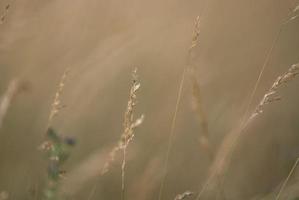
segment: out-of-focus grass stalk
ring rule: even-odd
[[[198,16],[195,21],[195,25],[194,29],[193,34],[191,45],[189,50],[187,64],[188,62],[190,80],[192,88],[192,103],[194,111],[196,114],[199,120],[201,131],[201,133],[199,137],[199,141],[200,145],[208,155],[211,160],[213,159],[213,151],[212,151],[209,137],[210,137],[208,121],[207,115],[203,106],[203,101],[201,89],[198,78],[197,77],[197,69],[195,65],[192,61],[193,61],[192,55],[194,51],[195,48],[199,45],[200,27],[200,20],[199,16]]]
[[[168,141],[166,153],[163,170],[162,173],[162,178],[159,189],[158,200],[161,200],[163,196],[163,192],[167,176],[169,159],[170,154],[172,149],[174,137],[175,135],[175,130],[178,112],[182,96],[183,88],[185,80],[187,73],[188,69],[192,73],[192,68],[190,65],[194,48],[197,46],[199,38],[199,28],[200,20],[207,7],[207,2],[205,2],[205,4],[200,15],[196,18],[192,36],[191,44],[188,50],[187,55],[187,62],[183,70],[179,85],[177,95],[175,107],[173,115],[170,129],[170,133]],[[200,110],[202,111],[201,103],[197,105]],[[198,98],[200,94],[199,90],[195,91],[198,92]],[[197,82],[193,82],[194,83],[198,86]],[[195,80],[193,78],[191,78],[192,81]],[[199,89],[199,87],[198,88],[195,89]]]
[[[287,177],[283,183],[276,197],[275,196],[275,200],[279,200],[281,196],[282,193],[287,185],[288,182],[291,177],[295,171],[295,170],[297,167],[299,162],[299,158],[297,158],[296,162],[295,162],[290,171]]]
[[[24,82],[22,82],[17,79],[13,79],[9,84],[9,85],[6,91],[2,96],[0,100],[0,129],[1,127],[4,119],[12,103],[16,97],[20,92],[25,91],[28,89],[28,84]]]

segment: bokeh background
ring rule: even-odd
[[[199,44],[194,51],[194,61],[202,94],[202,104],[208,118],[211,146],[216,151],[225,135],[237,125],[244,111],[243,107],[256,80],[265,57],[283,22],[294,7],[296,0],[261,0],[257,1],[221,0],[137,0],[120,1],[88,0],[53,0],[49,1],[31,0],[1,0],[0,13],[4,17],[0,29],[0,94],[4,94],[11,80],[16,78],[29,82],[29,90],[17,96],[10,107],[0,130],[0,191],[7,191],[10,199],[40,199],[46,176],[46,160],[37,147],[42,143],[50,109],[59,80],[66,68],[71,68],[62,97],[63,104],[67,105],[54,120],[53,127],[62,134],[75,137],[77,144],[66,166],[67,176],[62,185],[62,192],[71,200],[87,199],[96,183],[97,184],[93,199],[119,199],[121,187],[120,155],[105,176],[97,176],[109,152],[119,139],[122,132],[122,121],[128,98],[132,70],[137,66],[141,84],[136,115],[145,114],[145,120],[128,149],[127,178],[127,199],[149,200],[158,198],[159,189],[179,84],[186,61],[196,16],[201,15]],[[297,79],[280,91],[284,99],[267,107],[265,113],[250,125],[235,151],[224,186],[226,200],[255,199],[273,193],[285,178],[299,154],[299,123],[298,94],[299,80]],[[211,160],[204,148],[200,146],[198,138],[201,134],[200,124],[192,108],[191,84],[186,80],[183,91],[165,185],[163,199],[173,199],[179,193],[189,190],[197,192],[207,177]],[[299,62],[299,21],[296,19],[284,25],[254,99],[251,110],[260,99],[278,75],[286,71],[290,65]],[[299,187],[292,187],[287,198],[292,199]],[[297,180],[295,173],[289,184],[293,186]]]

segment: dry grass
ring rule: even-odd
[[[142,115],[138,118],[134,120],[134,107],[136,106],[137,102],[137,94],[136,94],[140,87],[140,82],[139,84],[137,76],[137,72],[136,68],[133,72],[132,77],[133,77],[132,84],[130,91],[128,103],[127,105],[127,109],[124,116],[124,122],[123,124],[124,130],[118,143],[118,145],[113,148],[109,155],[109,158],[102,169],[102,175],[108,172],[109,168],[111,164],[115,159],[116,154],[117,152],[122,150],[124,154],[123,157],[124,155],[122,166],[123,169],[125,166],[125,156],[126,150],[130,142],[131,142],[135,135],[134,131],[137,127],[141,125],[144,119],[144,115]]]
[[[140,87],[140,82],[139,84],[137,74],[137,70],[136,68],[133,72],[133,78],[129,96],[129,100],[127,105],[127,109],[124,116],[124,122],[123,124],[124,130],[118,147],[123,151],[122,172],[122,198],[120,199],[124,200],[125,198],[125,180],[126,160],[126,154],[127,148],[129,144],[132,140],[134,138],[135,134],[134,130],[143,123],[144,117],[142,114],[139,118],[135,119],[134,116],[134,107],[136,106],[137,102],[137,96],[136,94]]]
[[[69,73],[69,68],[64,72],[58,85],[50,111],[47,123],[46,132],[46,141],[40,146],[46,153],[48,164],[48,178],[45,184],[45,200],[57,200],[64,195],[74,195],[92,180],[95,184],[90,193],[85,199],[90,200],[95,197],[95,192],[97,188],[98,179],[108,172],[115,161],[118,154],[122,155],[121,165],[120,167],[121,177],[117,177],[117,181],[121,178],[121,190],[120,199],[125,200],[132,196],[139,200],[146,200],[158,194],[158,200],[166,199],[165,189],[169,168],[172,167],[169,163],[169,157],[172,152],[176,129],[178,113],[183,95],[183,90],[186,78],[189,78],[192,89],[192,100],[194,111],[198,118],[201,131],[199,138],[200,146],[209,157],[213,161],[207,173],[208,177],[203,187],[195,199],[202,199],[204,195],[207,191],[213,193],[212,195],[219,194],[223,191],[222,185],[224,181],[227,170],[230,166],[232,157],[240,139],[245,133],[245,129],[264,112],[269,104],[273,104],[282,99],[279,93],[280,89],[290,84],[292,80],[298,76],[299,72],[299,63],[291,66],[286,72],[279,76],[265,93],[252,112],[250,112],[257,90],[264,75],[265,71],[269,64],[281,35],[282,31],[286,25],[298,18],[299,4],[290,13],[285,21],[281,25],[267,52],[254,86],[245,105],[245,112],[241,120],[240,124],[223,139],[216,155],[211,146],[211,140],[209,127],[213,126],[209,122],[207,113],[203,103],[205,97],[202,93],[202,89],[199,81],[197,69],[194,59],[196,48],[199,47],[200,27],[201,16],[196,18],[190,47],[187,51],[187,60],[181,74],[181,78],[178,87],[175,105],[173,112],[169,134],[166,146],[166,154],[163,160],[158,156],[153,155],[146,163],[145,169],[137,173],[133,186],[128,189],[127,154],[128,148],[136,135],[136,129],[144,122],[144,115],[135,117],[137,101],[137,94],[140,89],[140,83],[137,74],[137,70],[133,71],[131,84],[128,101],[123,119],[123,129],[119,141],[111,150],[101,149],[89,157],[84,158],[82,162],[75,166],[65,178],[65,171],[61,168],[65,161],[70,155],[70,146],[72,146],[74,141],[70,138],[66,138],[56,132],[53,128],[53,121],[64,106],[61,99],[63,94],[66,81]],[[0,128],[7,113],[12,103],[18,94],[26,88],[23,84],[17,80],[13,80],[9,85],[0,102]],[[299,160],[298,158],[273,199],[277,200],[282,199],[285,192],[288,188],[290,180],[295,173]],[[191,199],[195,193],[188,191],[177,195],[173,200],[184,200]],[[3,15],[0,18],[2,24],[5,20],[10,8],[10,3],[5,8]],[[7,193],[0,192],[0,200],[8,199]],[[183,191],[180,184],[174,188]],[[181,180],[175,180],[173,184],[178,184]],[[180,169],[185,172],[184,166]],[[188,163],[177,163],[180,164],[190,164]],[[172,193],[173,197],[177,193]],[[225,195],[221,197],[225,200]],[[142,151],[143,146],[138,152]],[[193,178],[197,180],[197,176]]]
[[[261,68],[253,89],[249,97],[242,120],[239,126],[230,132],[223,140],[220,146],[210,170],[208,178],[197,196],[197,200],[199,200],[208,188],[211,192],[218,186],[219,190],[222,190],[222,185],[224,181],[226,171],[230,162],[231,157],[234,150],[240,138],[243,131],[250,123],[254,118],[262,112],[265,105],[275,101],[280,100],[280,96],[273,96],[276,94],[277,90],[282,84],[290,81],[293,77],[297,75],[298,68],[297,70],[298,65],[293,65],[286,73],[281,76],[279,76],[270,89],[266,93],[261,101],[257,106],[255,110],[249,115],[249,111],[259,85],[266,68],[268,65],[278,41],[284,28],[286,24],[298,17],[297,16],[296,13],[298,9],[298,5],[292,7],[295,8],[291,10],[286,19],[282,22],[276,35],[268,51],[267,51],[265,59]]]
[[[265,106],[269,104],[277,101],[281,99],[281,97],[277,95],[278,89],[280,89],[283,85],[287,84],[292,80],[299,74],[299,68],[298,63],[289,67],[288,71],[278,77],[274,82],[270,88],[265,94],[260,102],[250,116],[245,122],[245,123],[238,127],[238,128],[227,135],[222,142],[219,148],[218,153],[213,164],[212,164],[209,176],[206,182],[201,191],[197,197],[199,200],[203,194],[205,190],[214,191],[218,185],[222,183],[221,182],[230,163],[231,157],[235,148],[240,137],[244,132],[245,128],[259,115],[263,112]]]
[[[176,101],[175,108],[172,119],[169,138],[168,141],[167,149],[164,166],[163,171],[163,175],[160,186],[158,200],[161,200],[163,196],[163,192],[167,176],[168,168],[169,158],[173,144],[173,139],[174,141],[176,123],[178,111],[180,104],[181,101],[183,88],[186,75],[188,69],[191,68],[190,65],[194,48],[197,46],[199,38],[199,34],[200,30],[199,31],[200,20],[200,16],[198,16],[195,21],[195,23],[192,37],[191,44],[188,51],[187,58],[187,63],[183,70],[181,78],[179,85]]]
[[[49,128],[55,116],[56,117],[58,115],[59,111],[65,107],[65,105],[61,104],[61,96],[63,92],[65,86],[66,80],[70,71],[70,68],[67,68],[64,72],[62,76],[56,91],[53,102],[51,106],[50,115],[49,113],[48,122],[47,128]]]
[[[197,77],[197,71],[198,71],[194,63],[192,56],[196,47],[199,45],[200,27],[200,17],[198,16],[195,21],[195,23],[192,40],[188,55],[188,60],[189,72],[190,80],[192,88],[192,103],[193,109],[197,116],[199,120],[199,122],[201,129],[201,133],[199,137],[199,141],[200,145],[203,149],[208,155],[211,160],[213,159],[213,150],[211,149],[209,128],[208,118],[203,105],[203,97],[201,89],[198,78]]]
[[[275,199],[275,200],[279,200],[281,196],[282,193],[286,187],[288,182],[295,171],[296,168],[299,162],[299,158],[297,158],[297,159],[293,166],[292,167],[292,168],[289,173],[287,177],[283,183]]]
[[[137,92],[140,88],[141,85],[138,80],[137,69],[137,67],[132,73],[132,83],[129,94],[129,98],[124,116],[123,129],[124,129],[120,139],[117,146],[114,147],[109,154],[109,157],[102,168],[101,171],[100,175],[102,175],[108,172],[111,164],[114,162],[116,155],[119,151],[122,151],[123,155],[123,157],[121,169],[121,191],[122,191],[121,195],[121,199],[125,199],[125,182],[126,160],[126,153],[128,147],[130,143],[133,139],[135,135],[135,129],[140,126],[143,122],[144,118],[144,115],[142,115],[136,119],[135,120],[134,113],[135,107],[137,103]],[[88,199],[91,199],[94,195],[97,184],[95,184],[90,194],[89,195]]]
[[[29,87],[28,83],[21,81],[17,79],[15,79],[10,82],[8,87],[6,91],[2,96],[0,100],[0,129],[1,127],[4,119],[12,103],[15,99],[18,94],[25,91],[28,91]]]
[[[299,63],[297,64],[295,64],[290,67],[287,72],[286,72],[277,78],[276,80],[266,93],[260,102],[257,106],[255,110],[251,115],[245,125],[246,127],[246,124],[250,123],[251,120],[256,117],[263,112],[264,108],[267,104],[273,103],[273,102],[281,100],[281,98],[278,94],[277,96],[278,90],[279,88],[293,80],[299,73]]]
[[[178,194],[175,198],[174,200],[181,200],[186,199],[194,194],[193,192],[187,191],[181,194]]]

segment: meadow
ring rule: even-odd
[[[299,122],[299,89],[299,1],[281,0],[276,1],[200,0],[181,1],[177,0],[128,1],[78,0],[69,1],[3,0],[0,4],[0,200],[93,200],[97,199],[116,200],[292,200],[299,199]]]

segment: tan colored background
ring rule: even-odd
[[[46,165],[41,153],[37,149],[42,140],[51,102],[61,75],[66,67],[72,67],[62,99],[67,106],[54,121],[54,127],[65,135],[76,136],[78,143],[66,167],[72,176],[70,183],[66,183],[65,190],[72,200],[86,199],[96,181],[99,183],[94,199],[120,199],[120,161],[115,162],[108,174],[98,179],[94,178],[93,173],[102,162],[101,154],[115,145],[122,131],[122,119],[128,96],[132,68],[138,67],[142,86],[138,96],[139,102],[137,112],[145,114],[146,119],[129,148],[127,179],[127,197],[132,200],[157,199],[159,185],[178,85],[186,59],[195,17],[200,14],[206,1],[158,0],[130,0],[124,1],[84,0],[16,0],[12,1],[4,0],[0,2],[0,12],[4,12],[5,5],[10,4],[10,8],[3,23],[0,27],[0,94],[4,93],[10,79],[18,78],[31,82],[31,92],[20,95],[13,104],[0,131],[0,190],[8,191],[11,199],[31,199],[29,193],[36,189],[40,192],[44,181]],[[195,62],[198,69],[198,76],[202,88],[203,104],[208,116],[212,145],[216,150],[222,138],[235,126],[242,114],[242,106],[253,86],[266,54],[282,22],[295,2],[290,0],[261,0],[257,1],[221,0],[208,0],[207,8],[201,23],[200,47],[196,48]],[[228,173],[225,188],[227,199],[250,199],[256,196],[271,193],[284,178],[299,154],[298,95],[299,80],[296,80],[281,92],[284,100],[269,106],[261,117],[251,125],[233,157],[233,163]],[[169,171],[166,182],[164,199],[173,199],[175,195],[186,190],[196,191],[205,179],[210,162],[206,152],[199,146],[198,139],[201,130],[195,114],[191,111],[190,86],[187,81],[184,88],[182,103],[179,110],[174,147],[171,154]],[[288,66],[299,61],[298,19],[285,26],[278,41],[254,101],[256,103],[277,76],[287,70]],[[92,159],[83,172],[76,168],[80,165],[87,163],[88,159]]]

